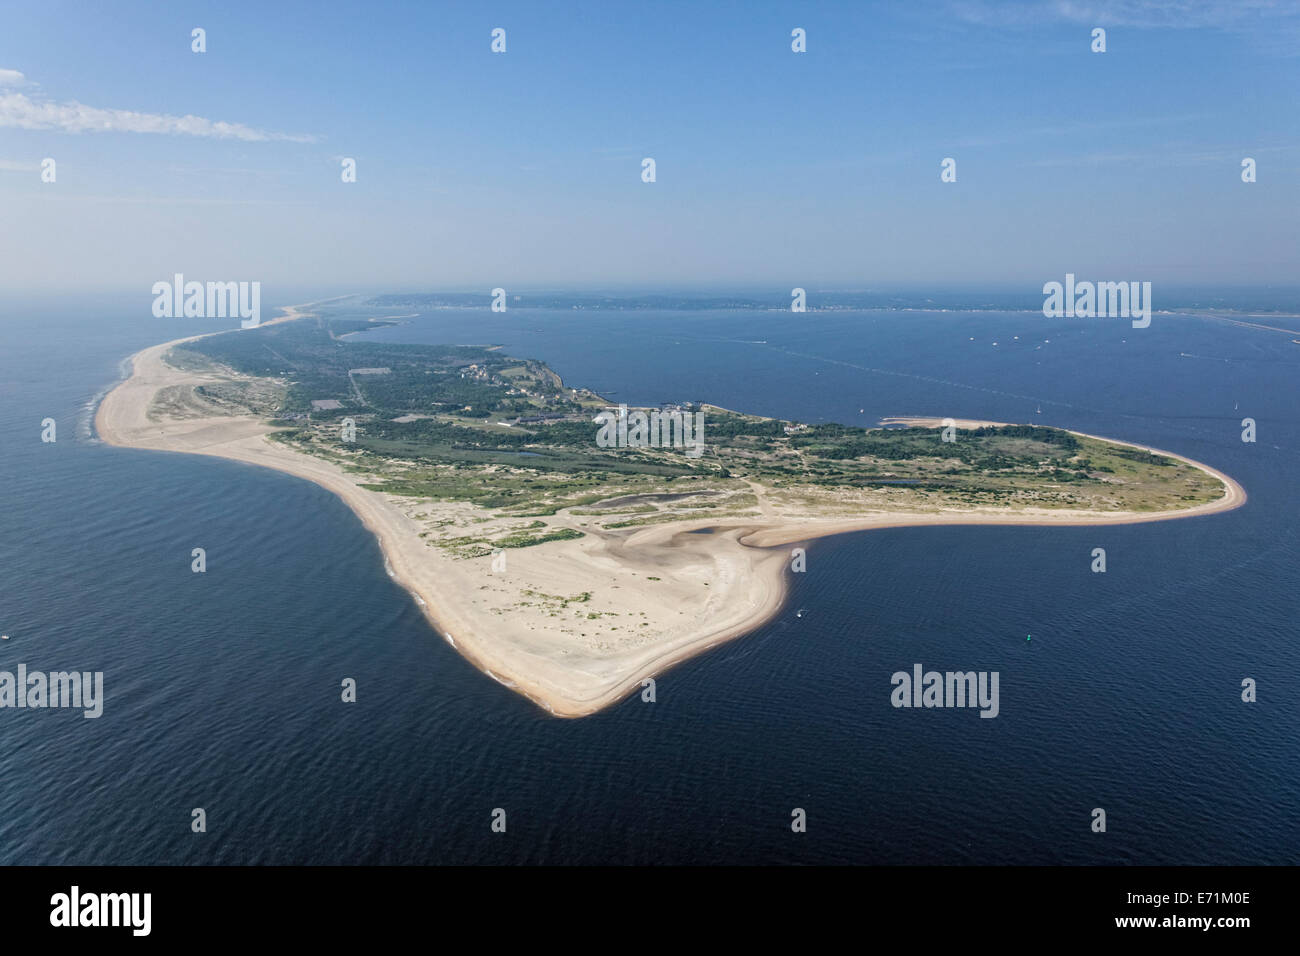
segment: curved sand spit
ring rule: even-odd
[[[1239,507],[1247,498],[1239,483],[1209,466],[1154,449],[1145,449],[1187,462],[1223,482],[1227,494],[1212,503],[1177,511],[1096,513],[1028,509],[1014,513],[974,510],[923,513],[883,512],[852,517],[795,520],[771,513],[760,497],[762,517],[700,520],[642,527],[619,533],[586,530],[586,537],[506,552],[510,566],[504,575],[489,572],[489,559],[454,560],[421,539],[422,520],[439,506],[362,489],[336,465],[266,440],[272,428],[249,416],[154,420],[148,413],[155,395],[163,387],[199,385],[214,378],[166,366],[163,356],[175,345],[201,338],[201,334],[146,348],[132,357],[133,374],[104,397],[94,420],[100,438],[112,445],[215,456],[283,471],[310,480],[338,495],[377,537],[392,578],[414,595],[427,619],[461,654],[486,673],[558,716],[588,716],[641,688],[643,680],[717,644],[752,631],[777,615],[786,600],[788,553],[782,546],[851,531],[923,525],[1099,525],[1147,522],[1209,514]],[[574,606],[541,600],[538,596],[583,594],[589,595]],[[286,308],[278,323],[303,317],[302,306]],[[891,419],[934,426],[940,419]],[[577,519],[560,517],[555,524],[574,527]],[[959,428],[993,423],[957,421]],[[688,533],[710,527],[713,534]]]

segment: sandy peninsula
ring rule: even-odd
[[[679,662],[759,627],[781,612],[789,581],[790,545],[850,531],[926,525],[1110,525],[1193,517],[1238,508],[1247,498],[1239,483],[1209,466],[1152,449],[1196,467],[1224,484],[1224,496],[1205,505],[1172,511],[1103,513],[1054,509],[969,508],[907,511],[871,509],[849,516],[792,515],[756,484],[754,516],[676,521],[613,532],[595,531],[579,514],[559,513],[549,525],[583,529],[583,537],[509,552],[506,568],[494,568],[490,558],[456,559],[428,543],[430,528],[486,520],[468,513],[470,505],[405,498],[362,488],[366,477],[266,438],[275,428],[253,416],[224,414],[219,407],[173,415],[162,396],[193,395],[197,386],[230,381],[231,375],[174,368],[163,359],[172,348],[204,336],[191,336],[142,350],[131,358],[132,374],[105,397],[94,419],[99,438],[110,445],[220,457],[279,470],[313,482],[338,495],[378,539],[390,576],[412,595],[436,631],[479,669],[559,717],[589,716],[632,693]],[[288,322],[312,314],[299,305],[273,321]],[[938,425],[938,419],[897,419],[904,423]],[[959,429],[995,423],[957,422]]]

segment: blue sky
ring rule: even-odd
[[[1300,4],[1186,2],[680,3],[315,3],[13,3],[0,10],[0,281],[9,289],[135,289],[172,274],[336,290],[711,286],[874,288],[922,284],[1035,287],[1066,274],[1178,284],[1295,283],[1300,243]],[[340,182],[340,157],[357,159],[358,182]],[[1107,53],[1090,52],[1092,27],[1107,29]],[[957,183],[940,183],[942,158],[957,159]],[[1258,161],[1258,183],[1240,182],[1244,156]],[[807,30],[808,53],[790,52],[792,28]],[[191,53],[191,28],[207,30],[207,53]],[[489,51],[492,28],[507,30],[507,53]],[[40,182],[42,158],[57,160],[57,183]],[[656,159],[657,183],[640,182],[641,159]]]

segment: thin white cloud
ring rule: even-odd
[[[1060,20],[1092,25],[1169,29],[1188,28],[1211,28],[1230,29],[1249,26],[1267,27],[1266,21],[1293,19],[1297,9],[1291,0],[1146,0],[1008,0],[953,0],[949,7],[957,17],[968,22],[997,26],[1028,26]]]
[[[0,172],[29,172],[39,170],[39,165],[35,163],[10,160],[0,159]]]
[[[31,85],[20,71],[0,68],[0,126],[34,130],[52,129],[70,133],[97,132],[122,132],[190,136],[251,142],[268,142],[275,141],[313,143],[317,137],[258,129],[239,123],[212,120],[192,115],[176,116],[88,106],[75,101],[57,102],[39,99],[14,91],[14,87]]]
[[[1083,167],[1117,164],[1139,167],[1187,167],[1220,166],[1231,170],[1234,175],[1243,157],[1299,151],[1300,146],[1263,146],[1201,150],[1188,146],[1169,144],[1164,149],[1145,151],[1076,153],[1021,162],[1016,165],[1027,168]]]
[[[989,147],[1027,140],[1038,140],[1045,141],[1066,137],[1074,137],[1082,134],[1131,129],[1147,129],[1153,126],[1186,124],[1203,121],[1206,117],[1202,114],[1186,114],[1150,117],[1142,117],[1086,122],[1073,122],[1055,125],[994,131],[984,135],[958,138],[955,143],[958,147],[967,148]]]
[[[310,205],[304,200],[278,200],[180,197],[69,195],[63,194],[49,193],[42,195],[42,199],[48,201],[67,201],[79,204],[95,203],[100,204],[156,205],[165,206],[197,205],[204,206],[283,206]]]
[[[192,115],[176,116],[91,107],[73,101],[61,103],[34,101],[20,93],[0,93],[0,127],[13,127],[32,130],[53,129],[71,133],[92,132],[127,132],[193,136],[254,142],[284,141],[309,143],[315,141],[314,137],[261,130],[238,123],[212,120]]]
[[[1296,12],[1290,2],[1279,3],[1274,0],[1058,0],[1053,6],[1062,18],[1081,23],[1099,23],[1142,28],[1230,28],[1261,17],[1290,16]]]

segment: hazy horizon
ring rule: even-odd
[[[8,293],[141,290],[178,272],[199,280],[248,280],[281,287],[364,290],[894,288],[922,285],[1032,292],[1065,274],[1187,287],[1291,285],[1300,256],[1295,108],[1300,9],[1276,3],[1166,3],[1105,0],[1090,4],[949,2],[930,5],[667,5],[610,12],[590,2],[560,11],[512,3],[442,9],[282,4],[270,9],[125,4],[99,10],[58,3],[38,16],[9,7],[0,39],[0,206],[6,210],[0,277]],[[956,159],[956,182],[940,181],[943,159]],[[1255,159],[1258,181],[1242,182],[1241,162]],[[1106,29],[1106,52],[1090,50],[1095,27]],[[506,30],[506,52],[491,51],[493,29]],[[356,182],[341,181],[343,159],[356,160]],[[205,53],[192,52],[192,29],[205,29]],[[791,50],[793,29],[806,31],[806,53]],[[655,182],[641,181],[644,157],[656,162]],[[43,160],[55,159],[56,181],[42,182]]]

